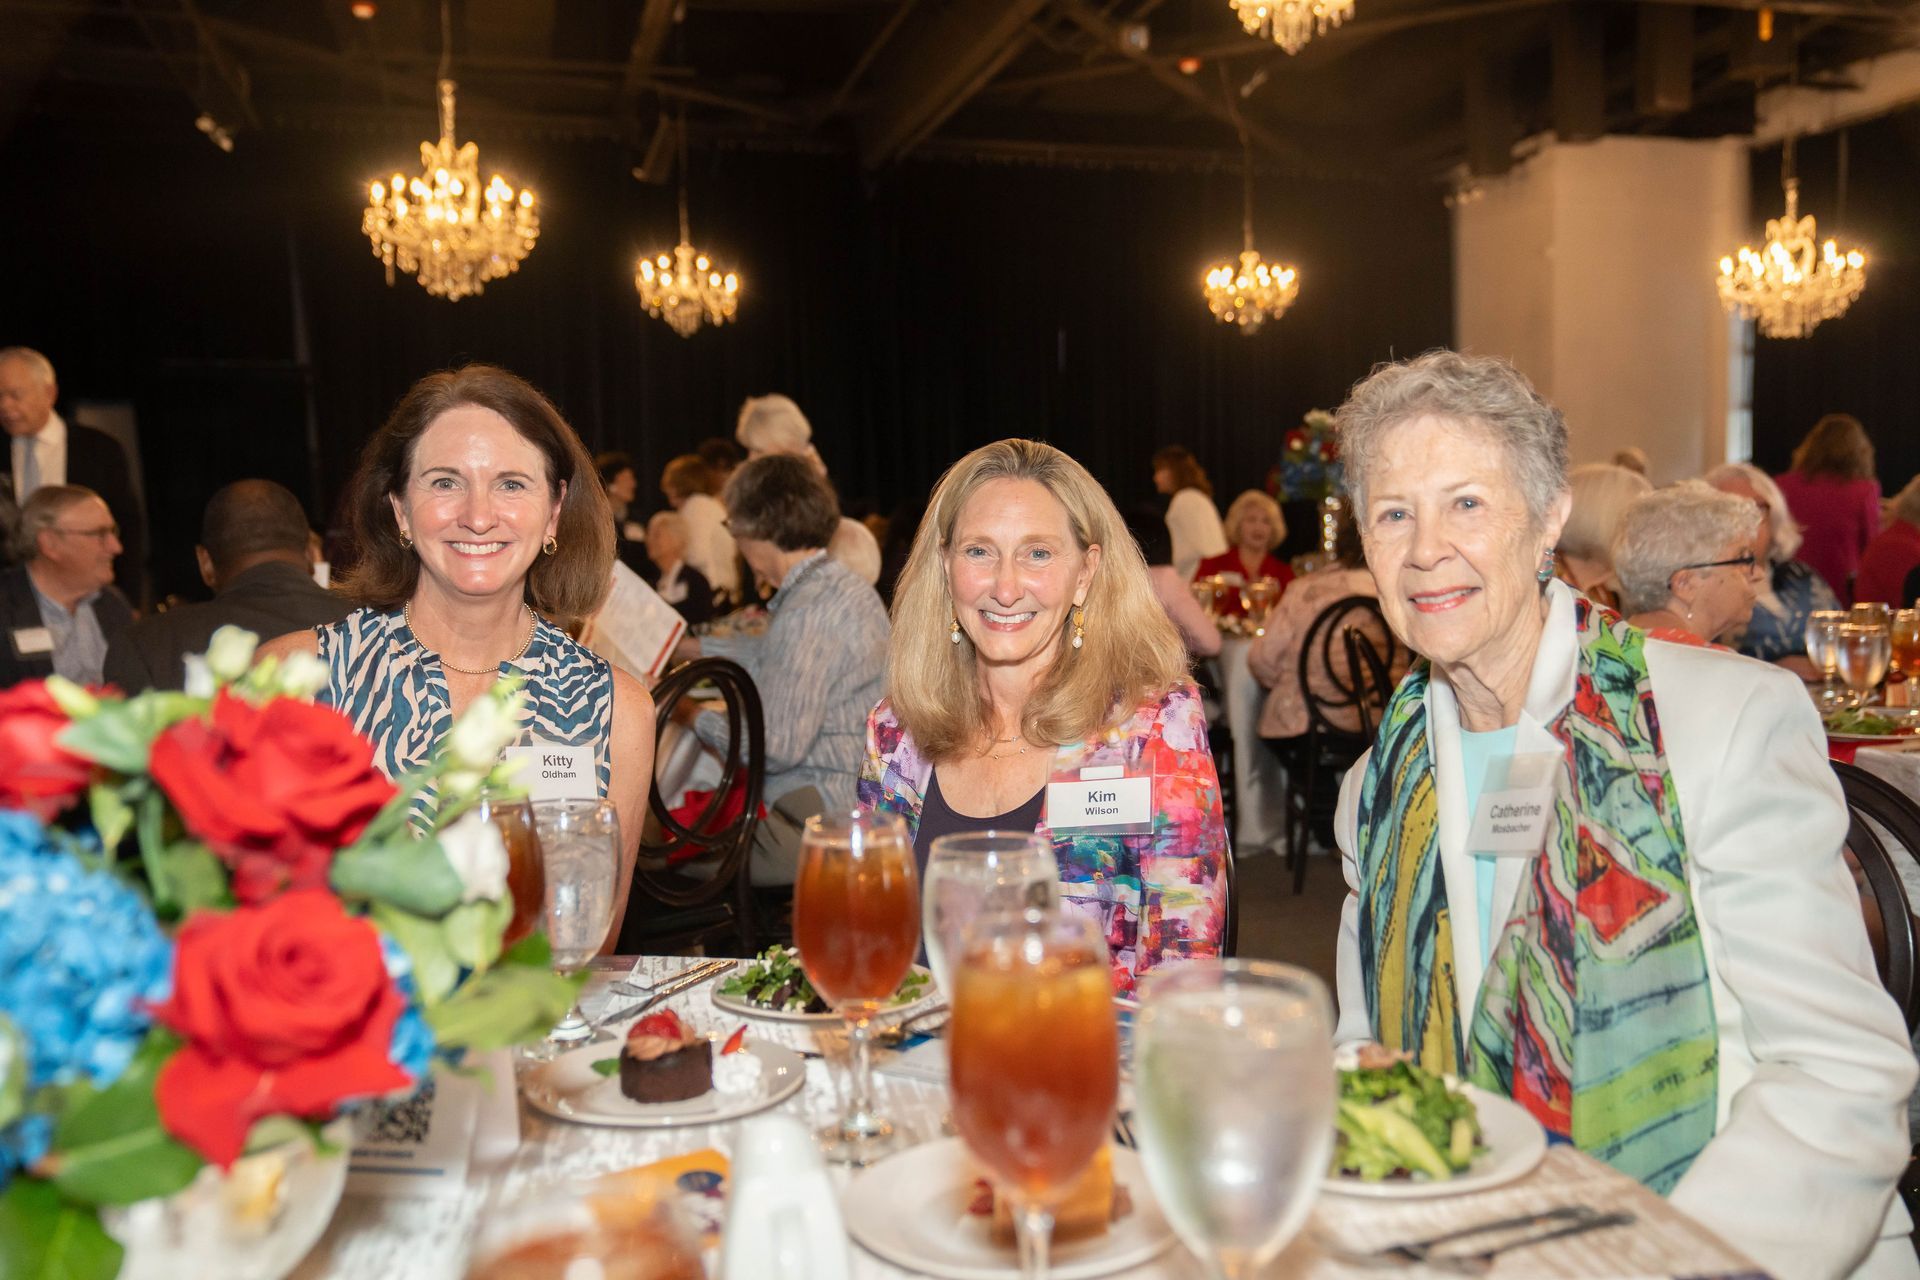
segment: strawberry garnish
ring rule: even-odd
[[[686,1035],[678,1015],[667,1009],[640,1019],[628,1032],[628,1039],[644,1036],[650,1036],[666,1040],[684,1040]]]
[[[967,1209],[968,1214],[975,1216],[989,1216],[993,1213],[994,1195],[990,1182],[983,1178],[977,1178],[974,1182]]]
[[[742,1051],[747,1028],[744,1023],[726,1041],[721,1051],[722,1056],[728,1055]]]

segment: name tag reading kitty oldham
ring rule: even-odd
[[[531,745],[509,747],[505,754],[508,760],[518,762],[517,782],[526,787],[530,800],[590,799],[599,797],[592,748],[537,742]]]
[[[1152,775],[1129,775],[1122,766],[1097,766],[1067,772],[1048,783],[1045,822],[1054,834],[1081,832],[1112,836],[1149,833],[1152,829]]]

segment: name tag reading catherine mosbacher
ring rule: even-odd
[[[1539,854],[1543,849],[1547,825],[1555,801],[1554,790],[1549,787],[1527,787],[1483,793],[1479,800],[1468,840],[1468,848],[1476,853],[1500,856],[1527,857]]]
[[[1072,771],[1051,781],[1047,787],[1045,823],[1056,835],[1078,831],[1109,835],[1141,834],[1152,831],[1152,775],[1130,776],[1123,766],[1095,766]]]
[[[594,754],[590,747],[536,742],[532,744],[507,748],[506,759],[517,763],[516,781],[526,788],[530,800],[590,799],[599,797]]]

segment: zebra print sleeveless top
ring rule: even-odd
[[[446,675],[438,655],[424,648],[405,624],[401,613],[360,608],[336,624],[317,627],[318,655],[328,670],[327,685],[316,694],[316,700],[341,710],[374,746],[376,765],[392,780],[427,762],[435,746],[451,730],[453,719]],[[501,675],[523,675],[528,696],[519,742],[593,747],[599,796],[609,792],[613,680],[610,664],[537,614],[534,635],[521,659],[501,663]]]

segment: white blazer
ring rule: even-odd
[[[1220,515],[1212,500],[1198,489],[1186,488],[1178,491],[1171,498],[1165,519],[1172,542],[1171,554],[1172,564],[1183,580],[1191,580],[1201,560],[1225,552],[1228,547]]]
[[[1645,652],[1686,840],[1693,907],[1701,926],[1719,1038],[1717,1132],[1670,1196],[1673,1202],[1783,1280],[1845,1276],[1920,1277],[1906,1213],[1892,1192],[1909,1156],[1905,1108],[1919,1073],[1899,1011],[1878,983],[1852,877],[1839,854],[1848,827],[1844,798],[1827,758],[1819,718],[1799,679],[1782,669],[1726,652],[1649,639]],[[1455,694],[1436,668],[1426,703],[1440,807],[1439,842],[1455,953],[1458,1009],[1473,1011],[1484,971]],[[1577,651],[1571,588],[1549,583],[1550,611],[1528,688],[1516,750],[1524,754],[1572,698]],[[1357,895],[1350,892],[1343,910],[1338,955],[1339,1044],[1372,1038],[1358,955]],[[1364,757],[1344,780],[1335,827],[1350,890],[1358,889],[1354,850]],[[1492,899],[1496,921],[1506,919],[1528,860],[1498,858]]]

